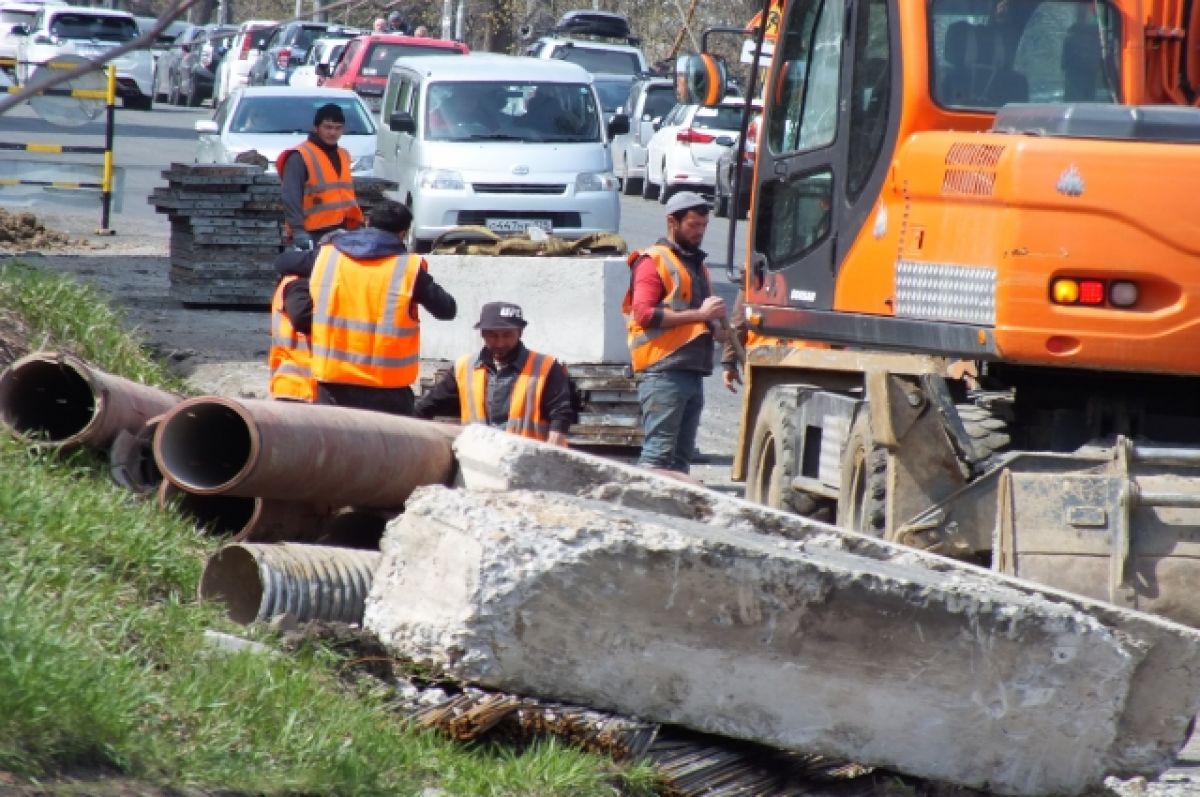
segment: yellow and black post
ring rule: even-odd
[[[96,230],[98,235],[111,235],[115,233],[109,226],[112,197],[113,181],[113,155],[115,116],[116,84],[116,66],[109,63],[106,70],[107,74],[106,95],[106,122],[102,177],[102,212],[100,229]]]

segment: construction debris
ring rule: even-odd
[[[1200,633],[1167,621],[1090,602],[732,499],[603,460],[472,427],[456,443],[465,491],[428,487],[415,493],[383,539],[384,556],[363,622],[397,653],[490,688],[572,702],[780,747],[884,766],[914,775],[1012,794],[1079,793],[1114,772],[1156,774],[1169,766],[1198,707],[1200,670],[1179,666],[1200,654]],[[591,492],[601,500],[534,491],[525,482]],[[501,486],[507,493],[479,492],[481,486]]]

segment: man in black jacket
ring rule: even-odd
[[[287,251],[275,262],[280,275],[297,274],[303,278],[294,282],[285,289],[283,296],[284,311],[297,331],[305,336],[312,336],[314,306],[310,278],[318,256],[329,246],[342,256],[357,261],[373,261],[407,254],[403,239],[411,225],[412,215],[408,208],[398,202],[386,201],[371,209],[368,228],[350,232],[336,232],[324,239],[322,247],[312,251]],[[410,386],[384,387],[323,381],[314,369],[318,381],[316,403],[347,406],[402,415],[413,415],[414,394]],[[418,304],[439,320],[453,320],[457,311],[456,301],[422,267],[414,279],[409,310],[415,322]]]

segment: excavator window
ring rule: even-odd
[[[781,72],[786,82],[776,90],[777,110],[770,118],[770,126],[767,134],[769,146],[777,153],[813,150],[833,143],[837,130],[839,82],[846,0],[826,0],[804,4],[793,13],[775,57],[783,59],[785,65]]]
[[[931,49],[935,60],[930,69],[933,97],[942,107],[993,110],[1012,102],[1118,102],[1116,55],[1119,51],[1119,13],[1110,3],[1093,0],[931,0],[929,17]]]
[[[859,4],[857,12],[849,121],[849,149],[846,179],[848,199],[852,202],[859,197],[878,159],[887,131],[887,121],[891,91],[891,49],[887,0],[871,0]]]

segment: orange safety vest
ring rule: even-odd
[[[274,294],[271,305],[271,343],[268,359],[270,376],[269,383],[269,398],[314,402],[316,395],[316,384],[311,371],[311,347],[309,338],[297,331],[284,310],[284,293],[287,286],[300,278],[295,275],[288,275],[281,280]]]
[[[362,225],[363,214],[357,203],[350,171],[349,154],[345,148],[338,147],[340,169],[336,172],[323,151],[313,142],[306,140],[293,149],[284,150],[276,160],[276,169],[282,181],[284,164],[289,154],[294,151],[303,159],[307,174],[302,201],[305,230],[311,231],[334,227],[356,229]]]
[[[631,252],[626,261],[630,269],[630,285],[622,304],[622,312],[627,315],[628,342],[634,372],[643,371],[709,330],[708,325],[703,322],[695,322],[672,327],[643,328],[633,315],[632,301],[634,266],[643,255],[652,259],[666,291],[661,305],[678,312],[692,309],[693,286],[690,272],[670,248],[657,244],[642,252]]]
[[[556,361],[550,356],[528,351],[524,367],[514,382],[505,432],[546,442],[550,432],[550,423],[542,414],[542,402],[546,381]],[[455,376],[458,387],[462,423],[488,423],[486,402],[489,371],[485,366],[476,363],[474,355],[467,355],[456,361]]]
[[[410,386],[418,378],[420,341],[419,326],[412,298],[418,273],[428,267],[420,255],[401,255],[358,261],[343,254],[332,245],[324,245],[318,254],[310,282],[314,310],[311,336],[313,377],[318,381],[374,387],[395,388]]]

